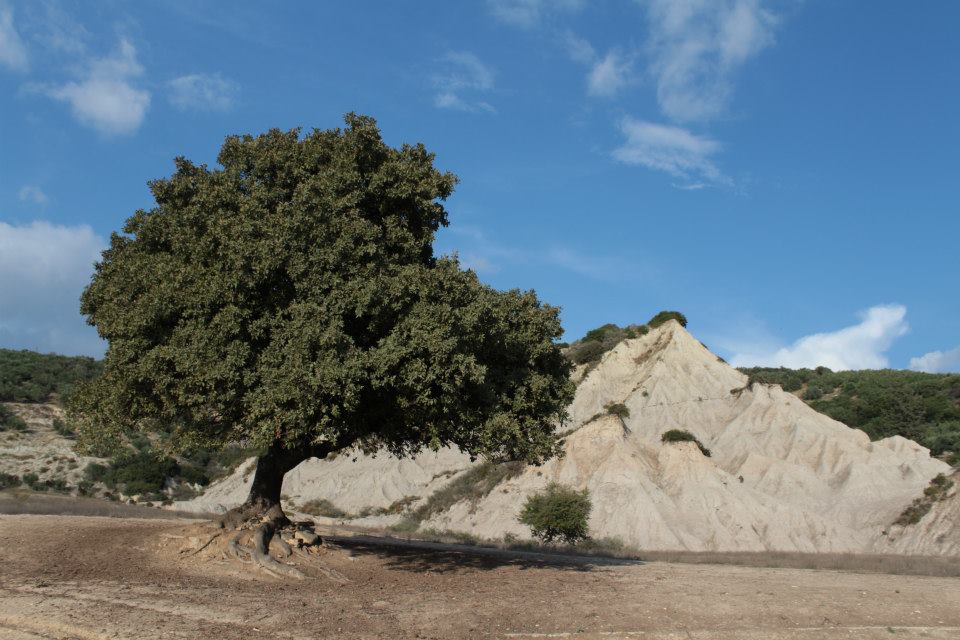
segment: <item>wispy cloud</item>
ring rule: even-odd
[[[910,369],[931,373],[945,373],[960,372],[960,347],[945,351],[935,351],[929,352],[921,356],[911,358],[909,366]]]
[[[57,86],[38,85],[34,88],[55,99],[69,104],[74,117],[79,121],[106,135],[130,134],[136,131],[143,121],[151,100],[150,91],[134,85],[134,80],[143,74],[143,68],[138,61],[134,45],[128,39],[121,39],[117,51],[107,57],[89,59],[79,74],[78,80]]]
[[[30,203],[41,206],[44,206],[49,203],[49,198],[43,190],[36,186],[30,185],[25,185],[18,191],[18,198],[21,202]]]
[[[571,31],[568,30],[561,33],[559,37],[561,43],[571,60],[583,64],[593,64],[597,58],[596,51],[589,41],[579,36]]]
[[[633,64],[632,60],[616,51],[610,51],[601,59],[596,60],[592,65],[587,79],[588,93],[593,96],[610,97],[616,94],[629,83],[632,73]]]
[[[96,355],[103,354],[103,344],[92,327],[87,326],[79,313],[79,297],[93,271],[93,265],[107,243],[88,226],[63,226],[37,220],[29,225],[15,226],[0,222],[0,300],[5,301],[0,307],[0,343],[8,347]]]
[[[636,274],[638,270],[636,266],[616,256],[588,254],[568,246],[555,245],[544,247],[516,247],[493,241],[477,228],[468,226],[462,226],[449,229],[448,233],[456,239],[451,244],[456,247],[462,265],[483,274],[497,273],[506,265],[539,265],[553,267],[591,279],[602,281],[615,281],[621,279],[626,272]]]
[[[224,112],[231,109],[239,92],[239,85],[231,80],[225,79],[219,74],[200,74],[196,73],[181,76],[171,80],[168,84],[169,92],[168,99],[175,108],[182,110],[216,111]]]
[[[494,88],[494,71],[480,60],[475,54],[468,52],[448,52],[440,61],[440,70],[433,75],[432,82],[435,90],[434,105],[439,108],[460,110],[470,112],[482,112],[495,113],[496,109],[482,97]]]
[[[624,260],[614,256],[589,254],[583,253],[568,247],[553,247],[540,254],[540,259],[546,264],[560,268],[594,280],[607,281],[616,281],[624,278],[624,274],[637,272],[637,269]]]
[[[773,42],[777,17],[760,5],[762,0],[639,0],[647,12],[650,33],[648,47],[650,58],[649,69],[656,82],[658,101],[663,112],[672,119],[683,122],[709,120],[721,114],[728,103],[736,71],[748,60]]]
[[[503,22],[510,25],[523,28],[530,28],[538,25],[548,16],[555,13],[577,11],[586,4],[586,0],[488,0],[488,5],[494,17]]]
[[[799,339],[789,346],[771,348],[768,344],[753,345],[740,345],[741,350],[730,359],[733,366],[781,366],[795,368],[825,366],[835,370],[870,369],[884,368],[890,365],[885,354],[895,340],[908,332],[909,327],[906,321],[906,307],[894,304],[874,306],[861,313],[859,323],[831,332],[813,334]]]
[[[26,24],[28,37],[40,44],[47,50],[73,55],[82,55],[86,53],[86,44],[90,37],[89,31],[62,9],[59,5],[52,2],[35,2],[28,5],[31,10]]]
[[[559,33],[559,40],[570,59],[588,68],[586,82],[588,96],[611,98],[635,80],[634,61],[635,56],[631,53],[625,53],[618,49],[609,50],[606,55],[601,57],[589,41],[568,30]]]
[[[13,9],[5,2],[0,1],[0,65],[4,66],[11,70],[22,72],[29,68],[29,60],[26,47],[14,23]]]
[[[621,120],[620,129],[625,138],[624,143],[613,152],[614,157],[623,163],[640,165],[655,170],[665,172],[676,178],[686,181],[685,187],[693,189],[701,188],[707,184],[722,184],[730,183],[710,158],[720,150],[720,144],[712,139],[694,134],[686,129],[674,126],[654,123],[627,117]]]

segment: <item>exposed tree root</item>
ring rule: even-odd
[[[271,573],[301,579],[305,578],[304,574],[294,567],[282,563],[270,556],[268,543],[273,540],[275,529],[273,522],[269,520],[260,524],[254,531],[252,539],[253,545],[250,551],[251,556],[256,564]]]
[[[273,545],[280,550],[281,555],[285,558],[289,557],[293,554],[292,548],[287,542],[283,540],[281,536],[277,533],[275,533],[271,541],[271,545]]]
[[[291,523],[278,504],[248,503],[226,513],[215,522],[216,529],[212,531],[208,528],[200,535],[181,536],[177,539],[189,539],[188,546],[179,550],[180,556],[186,558],[196,556],[207,550],[203,557],[212,557],[209,550],[216,540],[214,556],[233,559],[245,563],[251,563],[268,574],[280,578],[304,579],[309,574],[321,574],[331,580],[341,583],[349,582],[348,578],[340,572],[325,566],[319,555],[327,553],[322,547],[322,541],[307,523]],[[289,564],[292,559],[300,566]]]
[[[218,531],[209,537],[202,545],[186,554],[187,557],[195,555],[199,553],[205,549],[216,539],[222,534]]]
[[[242,562],[247,562],[247,560],[243,554],[243,549],[239,546],[240,538],[245,535],[245,530],[238,530],[230,539],[228,542],[227,547],[231,554],[238,560]]]

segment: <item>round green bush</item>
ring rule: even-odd
[[[4,472],[0,472],[0,489],[13,488],[20,486],[21,480],[17,475],[13,474],[9,474]]]
[[[953,420],[938,424],[928,428],[922,444],[930,449],[933,455],[940,455],[947,452],[956,453],[960,453],[960,420]]]
[[[588,537],[588,520],[592,505],[587,490],[579,491],[552,482],[544,491],[528,497],[518,521],[530,527],[533,536],[546,543],[559,539],[569,544],[573,544]]]
[[[622,419],[626,419],[630,414],[629,408],[624,403],[610,403],[605,406],[606,413],[620,417]]]
[[[599,360],[606,350],[601,342],[593,341],[586,341],[571,347],[569,354],[570,359],[576,364],[583,364]]]
[[[823,397],[823,392],[821,388],[816,386],[811,386],[807,388],[804,394],[804,400],[817,400]]]

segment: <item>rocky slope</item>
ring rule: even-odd
[[[593,537],[615,537],[632,546],[649,549],[829,551],[836,552],[893,551],[957,554],[959,532],[945,524],[933,527],[937,535],[926,535],[921,527],[888,536],[890,525],[937,473],[950,473],[949,465],[931,458],[925,448],[899,437],[873,442],[864,434],[820,414],[777,386],[747,385],[748,379],[709,351],[676,322],[671,321],[641,337],[624,341],[603,356],[599,364],[576,372],[579,385],[571,410],[564,456],[510,478],[478,501],[461,500],[422,524],[426,527],[464,531],[487,538],[529,534],[515,519],[528,495],[554,481],[590,491],[594,506],[590,526]],[[365,507],[386,507],[406,496],[424,498],[471,464],[461,453],[447,450],[401,462],[388,456],[307,462],[291,474],[283,488],[295,503],[322,497],[353,514]],[[196,501],[195,508],[226,508],[240,501],[245,493],[242,470]],[[671,428],[692,432],[713,454],[706,458],[693,443],[663,443],[660,436]],[[608,415],[606,406],[620,402],[628,408],[629,416]]]
[[[70,486],[75,486],[83,478],[83,469],[91,462],[101,462],[98,458],[79,455],[73,451],[74,440],[56,432],[52,425],[55,418],[62,417],[62,410],[54,404],[5,403],[3,404],[26,423],[28,430],[22,431],[11,429],[0,431],[0,473],[10,474],[19,478],[32,473],[37,475],[41,483],[48,481],[55,482],[62,481]]]

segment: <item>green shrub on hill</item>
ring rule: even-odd
[[[705,457],[711,457],[711,452],[692,434],[687,430],[671,429],[662,434],[661,441],[665,443],[686,442],[691,442],[695,443]]]
[[[75,431],[69,423],[60,418],[54,418],[52,425],[55,432],[62,436],[73,440],[76,436]]]
[[[24,432],[28,430],[28,426],[24,420],[17,415],[10,409],[0,403],[0,432],[10,430]]]
[[[930,449],[934,455],[939,455],[947,452],[960,453],[960,420],[950,420],[943,422],[937,423],[927,428],[925,434],[922,444]]]
[[[587,490],[578,491],[552,482],[544,491],[530,496],[527,500],[519,517],[519,522],[530,527],[533,536],[546,543],[559,539],[569,544],[573,544],[588,537],[588,520],[592,505]]]
[[[676,320],[681,326],[686,327],[687,325],[687,319],[684,314],[678,311],[673,311],[665,310],[658,313],[649,320],[647,324],[650,328],[656,328],[670,320]]]
[[[589,341],[578,344],[576,343],[569,348],[568,353],[569,359],[576,364],[584,364],[599,361],[602,356],[608,349],[605,349],[602,343],[594,341]]]
[[[128,495],[146,494],[151,495],[163,492],[168,480],[179,476],[181,469],[176,460],[150,452],[128,451],[114,457],[108,465],[92,463],[84,471],[85,479],[96,482],[101,482],[111,489],[119,490]]]
[[[21,478],[16,475],[3,472],[0,472],[0,490],[10,488],[14,488],[20,486],[21,482]]]
[[[631,415],[629,409],[624,403],[610,403],[605,406],[605,409],[608,414],[617,416],[623,419],[627,418]]]

